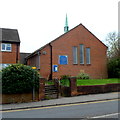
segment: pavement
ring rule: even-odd
[[[83,95],[71,97],[61,97],[57,99],[46,100],[35,102],[23,103],[7,104],[3,104],[2,107],[2,111],[12,110],[21,109],[33,108],[42,107],[52,106],[59,105],[71,104],[80,103],[88,102],[99,101],[105,100],[116,99],[120,98],[119,96],[120,92],[113,92],[111,93],[97,94]]]

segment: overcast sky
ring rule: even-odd
[[[23,52],[32,52],[53,40],[58,37],[64,33],[65,17],[67,12],[68,17],[68,21],[69,29],[71,29],[81,23],[86,27],[97,37],[103,42],[105,43],[105,39],[107,34],[110,32],[118,31],[118,1],[120,0],[0,0],[0,26],[1,28],[5,28],[18,29],[19,34],[21,42],[20,51]]]

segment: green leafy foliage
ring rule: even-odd
[[[20,64],[13,64],[3,69],[1,73],[2,73],[2,92],[6,94],[20,93],[24,93],[31,92],[34,85],[36,90],[37,90],[39,86],[39,75],[37,71],[32,69],[30,66],[28,66]]]
[[[71,75],[61,75],[61,79],[68,79],[70,76]]]
[[[69,86],[70,82],[69,84],[69,79],[67,79],[71,76],[69,75],[62,75],[61,77],[60,84],[64,86]]]
[[[85,73],[79,73],[76,77],[79,79],[90,79],[89,75]]]
[[[54,85],[54,82],[52,81],[45,81],[45,85]]]
[[[110,59],[108,62],[108,77],[111,78],[120,78],[120,58],[113,58],[115,59]]]
[[[70,82],[69,79],[61,79],[60,81],[60,85],[65,86],[70,86]]]

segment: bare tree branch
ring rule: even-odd
[[[112,32],[108,34],[107,37],[106,42],[107,40],[108,49],[108,53],[107,51],[108,58],[112,59],[110,58],[116,58],[116,57],[120,58],[120,36],[119,38],[120,34],[115,33],[117,32]]]

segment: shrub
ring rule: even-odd
[[[76,77],[79,79],[90,79],[89,75],[85,73],[79,73]]]
[[[67,79],[71,76],[69,75],[62,75],[61,77],[60,84],[64,86],[69,86],[69,79]]]
[[[115,58],[108,61],[108,77],[111,78],[120,78],[120,58]]]
[[[63,75],[62,74],[61,79],[67,79],[71,76],[69,75]]]
[[[34,85],[36,90],[37,90],[39,86],[39,75],[37,71],[32,69],[30,66],[28,66],[20,64],[13,64],[7,67],[2,70],[2,92],[7,94],[10,93],[10,94],[17,93],[24,93],[31,92],[33,88]]]
[[[69,86],[70,84],[70,83],[69,79],[62,79],[61,81],[60,79],[60,84],[63,86]]]

